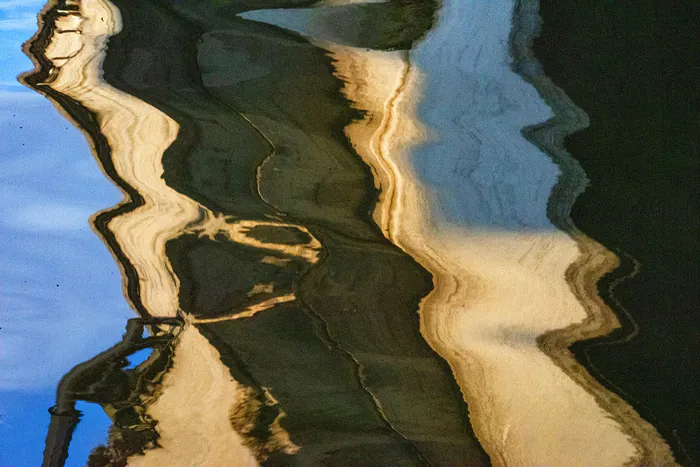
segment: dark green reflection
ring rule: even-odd
[[[647,1],[630,3],[589,1],[565,2],[543,1],[540,10],[543,21],[540,37],[535,42],[535,54],[547,74],[590,118],[590,127],[567,138],[566,148],[583,167],[591,183],[575,203],[571,216],[577,227],[619,255],[624,265],[600,282],[600,294],[618,314],[625,328],[610,336],[572,346],[579,360],[603,383],[623,397],[669,441],[679,462],[688,466],[700,459],[697,435],[700,430],[700,382],[697,362],[700,322],[698,313],[700,273],[700,211],[698,207],[698,95],[699,69],[690,65],[698,59],[697,34],[700,3],[692,1],[673,2]]]
[[[257,415],[252,436],[264,441],[279,410],[286,412],[281,424],[301,450],[295,457],[272,453],[266,462],[304,465],[415,464],[488,465],[488,460],[469,427],[466,405],[446,363],[430,349],[419,333],[418,303],[431,288],[431,276],[411,258],[385,239],[370,217],[377,196],[370,170],[352,149],[343,132],[345,125],[363,116],[344,99],[327,52],[282,29],[238,18],[235,13],[249,9],[307,6],[290,2],[174,2],[117,0],[125,24],[122,32],[111,39],[105,67],[106,81],[164,111],[181,125],[180,136],[164,156],[165,180],[172,187],[215,212],[239,219],[281,223],[250,228],[246,236],[263,244],[304,245],[314,239],[323,246],[318,263],[275,248],[255,247],[215,236],[184,235],[168,244],[168,255],[181,282],[181,306],[186,313],[202,320],[219,320],[279,296],[292,294],[296,299],[267,308],[252,317],[199,324],[235,378],[263,400],[268,389],[279,404],[268,407],[269,415]],[[388,49],[406,47],[430,27],[434,5],[430,2],[393,2],[337,11],[366,30],[360,43],[369,48]]]

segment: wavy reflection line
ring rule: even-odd
[[[382,192],[374,217],[387,237],[421,262],[435,277],[435,290],[421,303],[422,332],[434,348],[449,361],[469,403],[472,425],[495,465],[571,465],[674,464],[667,446],[654,429],[618,397],[604,390],[573,358],[567,347],[577,340],[607,333],[620,324],[598,295],[595,287],[601,275],[617,265],[616,256],[574,229],[523,225],[524,232],[506,232],[479,221],[466,228],[457,227],[440,209],[434,195],[415,171],[420,148],[433,139],[472,131],[480,123],[464,118],[471,113],[457,102],[428,102],[432,75],[447,72],[439,85],[459,91],[459,85],[470,86],[470,80],[489,79],[490,70],[478,64],[483,50],[497,56],[510,34],[510,13],[523,16],[528,9],[513,10],[513,2],[460,4],[449,1],[444,3],[437,26],[410,55],[332,49],[339,76],[346,80],[345,94],[361,109],[369,112],[368,117],[345,128],[356,149],[374,169]],[[504,167],[494,166],[490,175],[505,177],[480,183],[487,215],[476,218],[497,218],[502,193],[492,189],[494,185],[531,184],[537,192],[551,191],[534,210],[547,211],[557,225],[568,220],[569,207],[585,184],[585,178],[560,147],[563,137],[581,126],[569,123],[557,136],[558,146],[544,145],[549,150],[555,149],[564,182],[554,183],[522,165],[515,179]],[[528,116],[490,108],[483,109],[470,112],[478,118],[497,118],[481,137],[521,138],[519,133],[507,132],[507,124],[533,125]],[[548,171],[548,156],[517,141],[497,144],[508,163],[519,165],[523,159]],[[421,127],[419,105],[435,106],[431,111],[444,114],[432,128]],[[581,114],[567,99],[554,102],[558,118]],[[514,32],[519,40],[530,41],[535,29],[531,27]],[[512,103],[521,106],[547,118],[540,104]],[[498,99],[497,78],[484,86]],[[500,38],[483,34],[481,26],[501,33]],[[527,100],[537,98],[532,92],[519,86]],[[493,157],[487,151],[462,157]],[[470,37],[472,42],[454,43],[458,36]],[[457,174],[458,183],[475,183],[475,179],[463,179]],[[469,17],[477,17],[480,24],[469,23]],[[434,66],[422,70],[420,65],[427,62]],[[518,87],[516,76],[507,85]],[[488,102],[465,102],[474,107]],[[426,60],[426,54],[445,59]],[[464,151],[442,146],[442,151]],[[475,53],[466,50],[480,44]]]
[[[293,224],[233,219],[217,215],[189,198],[168,187],[163,180],[162,154],[176,139],[179,127],[170,117],[138,99],[112,87],[103,80],[101,69],[109,37],[122,29],[119,10],[107,0],[50,1],[42,12],[43,25],[28,48],[38,68],[32,74],[45,76],[43,82],[32,83],[36,89],[48,95],[70,115],[66,105],[80,106],[90,112],[99,128],[99,135],[89,134],[93,141],[104,138],[110,155],[111,171],[104,169],[120,186],[129,198],[118,206],[93,217],[93,226],[108,214],[105,232],[114,236],[115,244],[109,245],[125,271],[132,269],[136,274],[124,274],[125,291],[135,309],[143,315],[164,318],[182,317],[187,323],[176,339],[172,367],[163,378],[160,396],[146,404],[149,415],[157,420],[160,448],[130,459],[131,464],[160,466],[164,458],[187,463],[210,461],[248,465],[256,464],[255,457],[246,446],[251,444],[232,429],[242,424],[229,411],[240,411],[240,403],[251,403],[244,395],[249,390],[232,379],[219,354],[192,324],[194,320],[180,311],[178,298],[179,282],[165,254],[165,246],[168,241],[189,232],[211,237],[223,235],[232,241],[257,248],[281,252],[312,262],[318,261],[320,243],[304,228]],[[249,234],[255,226],[296,227],[312,239],[305,245],[287,245],[260,241]],[[279,425],[280,413],[271,427],[273,449],[291,453],[298,449]],[[264,301],[243,311],[250,316],[267,307]],[[286,295],[270,299],[279,303],[290,300]],[[139,294],[128,293],[136,288]]]
[[[190,198],[169,187],[163,180],[162,155],[177,137],[179,125],[164,113],[134,97],[112,87],[101,79],[101,66],[108,37],[121,29],[119,13],[114,6],[94,6],[87,1],[80,4],[82,17],[73,12],[57,16],[54,34],[43,53],[59,71],[46,84],[56,91],[74,99],[96,114],[102,133],[109,143],[112,159],[117,175],[141,197],[141,205],[130,211],[112,218],[107,227],[115,235],[117,242],[131,265],[135,267],[139,285],[139,302],[152,317],[177,317],[179,281],[174,273],[165,253],[166,242],[189,231],[212,237],[222,234],[234,241],[254,247],[262,247],[301,257],[311,262],[317,261],[320,243],[312,238],[310,245],[294,246],[265,243],[246,236],[245,232],[258,225],[270,225],[294,227],[311,236],[304,227],[284,223],[262,222],[232,219],[217,215]],[[99,24],[90,21],[99,17]]]
[[[563,173],[554,189],[548,210],[550,216],[559,228],[567,232],[578,244],[581,254],[565,273],[572,290],[589,314],[585,320],[565,328],[547,332],[538,338],[538,344],[570,377],[592,394],[600,405],[605,408],[631,438],[637,450],[637,456],[630,463],[637,465],[676,465],[675,460],[668,444],[651,424],[645,420],[618,395],[608,390],[579,364],[568,349],[575,342],[605,335],[620,327],[617,316],[599,294],[598,285],[603,276],[620,267],[620,259],[613,253],[578,229],[573,223],[569,215],[576,198],[585,188],[586,178],[579,164],[564,148],[564,137],[586,128],[589,123],[588,116],[569,99],[565,92],[557,87],[543,72],[532,50],[532,42],[539,32],[539,0],[523,0],[516,4],[511,42],[515,71],[534,86],[543,98],[555,111],[555,116],[544,123],[523,129],[525,136],[553,157],[563,169]],[[639,331],[636,324],[628,314],[634,329],[621,340],[630,340]],[[639,266],[633,258],[634,269],[627,278],[637,274]],[[626,313],[618,302],[618,309]],[[617,281],[610,286],[614,289]]]

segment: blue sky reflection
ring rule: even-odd
[[[89,217],[95,212],[116,204],[122,195],[102,174],[82,133],[61,116],[48,100],[19,84],[15,77],[33,66],[20,47],[36,30],[36,15],[43,6],[43,1],[23,0],[0,0],[0,110],[0,465],[32,466],[41,464],[44,440],[49,421],[48,408],[53,404],[55,388],[62,375],[74,366],[107,348],[120,339],[127,319],[135,316],[122,297],[120,271],[106,248],[90,228]],[[83,465],[90,450],[105,439],[109,422],[97,405],[82,404],[79,408],[86,413],[76,432],[67,465]]]

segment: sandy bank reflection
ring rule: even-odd
[[[239,465],[256,463],[256,454],[266,451],[264,447],[245,448],[246,443],[232,427],[237,424],[243,428],[255,418],[256,409],[248,410],[248,418],[241,422],[231,411],[245,411],[247,389],[233,380],[218,353],[179,310],[179,284],[165,253],[165,245],[170,239],[188,232],[210,237],[222,235],[228,240],[256,248],[260,247],[312,263],[317,261],[320,245],[303,227],[268,221],[234,220],[218,216],[191,199],[168,187],[163,180],[162,154],[177,136],[178,124],[166,115],[145,103],[106,84],[101,78],[101,68],[107,39],[121,29],[120,13],[107,1],[52,2],[45,8],[43,33],[46,41],[38,61],[47,68],[47,80],[35,84],[39,90],[46,88],[73,99],[95,115],[101,133],[109,143],[111,161],[119,178],[140,195],[139,207],[112,218],[107,227],[138,278],[139,303],[134,305],[151,317],[182,319],[182,331],[171,335],[167,345],[170,355],[167,376],[149,380],[151,397],[146,397],[139,387],[132,388],[138,401],[123,402],[138,412],[136,425],[120,426],[131,416],[122,410],[110,410],[104,392],[110,393],[113,389],[101,386],[89,394],[75,389],[75,384],[85,384],[86,372],[77,370],[86,366],[90,372],[120,375],[125,356],[143,346],[127,347],[132,333],[128,331],[118,353],[109,351],[77,368],[65,377],[59,389],[59,402],[54,415],[71,417],[75,404],[60,401],[77,397],[102,403],[114,419],[108,448],[95,451],[92,460],[110,463],[124,461],[130,451],[161,446],[155,453],[131,462],[141,465],[162,465],[163,459],[175,459],[188,465],[196,465],[204,461]],[[296,245],[262,241],[253,235],[254,228],[298,228],[310,241]],[[295,300],[291,294],[274,295],[256,302],[256,290],[251,291],[251,304],[242,310],[242,316],[250,316],[277,303]],[[297,449],[276,422],[272,422],[274,449],[292,453]],[[146,432],[138,426],[149,421],[151,432],[158,423],[157,433],[137,442],[123,433]],[[48,463],[59,462],[65,451],[53,455],[47,447]],[[157,321],[152,331],[159,335],[163,321]],[[152,368],[152,362],[147,361],[138,368]],[[70,433],[62,433],[63,441],[70,440]],[[241,316],[217,318],[223,321]]]
[[[178,318],[181,325],[168,344],[167,370],[148,382],[155,396],[138,401],[139,423],[114,422],[135,429],[148,421],[157,441],[123,443],[124,436],[112,435],[109,445],[96,451],[102,463],[128,459],[129,463],[198,465],[203,462],[243,464],[295,456],[298,463],[420,462],[485,464],[487,459],[470,432],[463,400],[448,368],[418,333],[417,305],[429,286],[426,271],[383,237],[366,213],[374,205],[371,174],[338,130],[358,116],[343,97],[326,52],[285,33],[231,17],[231,23],[222,28],[219,16],[202,20],[202,28],[211,23],[211,31],[192,33],[189,16],[165,15],[161,2],[117,2],[132,20],[110,43],[110,55],[122,61],[110,78],[131,89],[127,94],[101,80],[107,38],[122,26],[113,3],[95,0],[62,4],[43,15],[49,26],[33,48],[46,76],[34,84],[62,104],[67,112],[90,111],[80,124],[89,134],[109,176],[129,195],[124,204],[95,217],[95,223],[124,268],[126,292],[136,310],[151,320]],[[197,57],[201,77],[180,56]],[[122,361],[113,362],[114,372],[129,374]],[[153,26],[140,28],[137,19]]]
[[[617,257],[573,228],[567,214],[573,201],[586,184],[585,175],[561,147],[563,137],[586,126],[587,117],[541,74],[527,48],[537,28],[536,2],[501,2],[444,2],[436,27],[410,52],[375,52],[350,46],[334,32],[317,26],[328,11],[303,10],[245,13],[245,17],[298,31],[332,52],[338,76],[345,80],[344,92],[367,116],[344,129],[359,154],[371,165],[382,195],[373,216],[386,236],[420,261],[434,275],[435,289],[422,303],[422,330],[428,341],[450,362],[469,404],[476,433],[496,465],[620,465],[628,463],[673,464],[673,457],[658,433],[620,398],[608,392],[577,363],[566,348],[573,342],[609,333],[620,324],[598,295],[596,284],[602,275],[618,266]],[[538,86],[537,90],[512,71],[508,42],[520,50],[515,68]],[[526,132],[550,154],[541,151],[523,136],[523,128],[536,126]]]
[[[586,180],[556,144],[546,145],[551,157],[522,136],[523,129],[552,118],[552,109],[585,119],[565,98],[543,100],[549,83],[530,77],[537,89],[512,70],[508,42],[533,33],[531,11],[515,10],[514,2],[444,2],[436,24],[411,50],[405,50],[426,32],[429,19],[410,29],[403,24],[418,11],[432,17],[432,7],[403,2],[304,9],[239,12],[248,6],[116,0],[87,0],[52,5],[44,17],[50,23],[42,53],[47,74],[38,87],[68,98],[88,110],[108,148],[114,178],[131,198],[111,212],[103,230],[124,269],[126,293],[144,317],[180,320],[168,343],[167,370],[150,380],[154,396],[138,402],[140,423],[149,422],[156,440],[122,448],[113,438],[105,452],[134,464],[248,464],[295,455],[298,462],[486,463],[486,458],[473,438],[451,375],[417,332],[448,362],[467,402],[476,435],[496,465],[621,465],[629,462],[660,464],[673,462],[663,441],[629,406],[603,389],[572,358],[565,346],[576,340],[609,332],[619,324],[594,291],[598,278],[616,264],[614,256],[578,233],[568,221],[568,208]],[[106,40],[121,30],[110,44],[109,84],[102,79]],[[358,25],[377,25],[367,37],[353,34]],[[327,27],[342,15],[350,27]],[[123,24],[115,3],[132,22]],[[309,42],[280,28],[310,36]],[[377,22],[375,12],[393,20]],[[512,30],[513,14],[522,30]],[[573,131],[580,122],[556,131]]]

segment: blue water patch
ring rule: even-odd
[[[81,412],[80,420],[74,432],[69,451],[69,455],[66,463],[66,467],[75,467],[87,465],[88,458],[93,449],[100,445],[106,444],[108,437],[108,431],[112,422],[100,405],[96,404],[79,401],[76,405],[77,410]]]
[[[56,388],[63,375],[76,365],[113,345],[121,339],[126,320],[134,316],[123,298],[119,269],[101,240],[91,229],[90,216],[119,202],[122,195],[104,176],[91,153],[84,135],[59,113],[46,98],[20,84],[16,76],[33,68],[33,63],[22,53],[22,46],[37,30],[36,16],[45,2],[30,0],[2,0],[0,4],[0,102],[0,274],[0,466],[20,467],[41,465],[50,416],[47,410],[55,404]],[[105,440],[110,421],[98,405],[78,404],[84,416],[77,429],[67,465],[84,465],[90,451]]]
[[[145,361],[151,355],[152,351],[151,349],[143,349],[136,352],[128,357],[129,365],[125,368],[132,369],[136,367]]]

